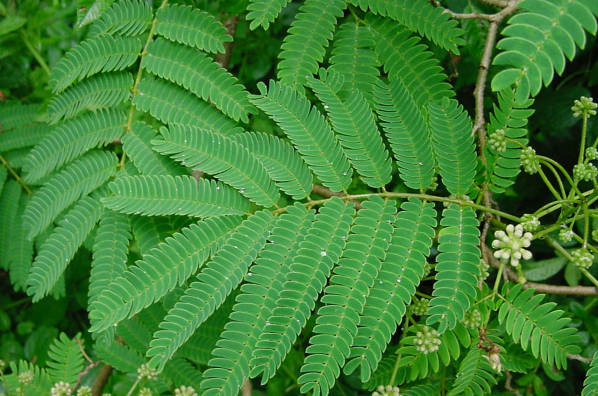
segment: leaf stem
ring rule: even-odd
[[[21,36],[25,45],[31,53],[45,73],[46,73],[49,77],[51,72],[49,67],[39,52],[32,44],[29,40],[25,31],[21,30]]]
[[[31,189],[23,182],[21,178],[16,172],[9,164],[6,160],[1,154],[0,157],[0,161],[7,169],[15,179],[23,188],[30,196],[32,193]]]

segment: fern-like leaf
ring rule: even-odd
[[[234,120],[248,122],[248,114],[253,113],[254,109],[247,99],[248,93],[235,77],[217,64],[207,55],[191,48],[162,39],[157,39],[148,45],[147,54],[143,59],[141,65],[144,69],[160,77],[182,86],[204,100],[210,100],[219,109]]]
[[[173,308],[171,308],[155,334],[146,356],[151,357],[150,364],[161,370],[167,360],[171,358],[176,351],[193,333],[223,302],[226,297],[239,284],[246,273],[250,265],[264,245],[273,219],[271,212],[264,210],[252,215],[237,228],[220,251],[202,270]]]
[[[12,244],[13,231],[17,223],[21,220],[16,217],[19,206],[19,200],[21,196],[21,187],[17,181],[9,180],[4,188],[0,197],[0,213],[3,213],[0,217],[0,268],[4,270],[9,270],[10,254],[10,248]]]
[[[244,147],[224,136],[188,126],[175,124],[167,128],[160,129],[162,139],[153,141],[155,151],[167,155],[188,167],[203,171],[209,174],[217,176],[219,180],[236,188],[245,196],[259,205],[271,208],[279,199],[279,191],[272,182],[262,164]]]
[[[401,205],[401,210],[397,216],[391,244],[374,285],[371,290],[360,318],[358,331],[351,349],[351,359],[346,365],[344,371],[349,374],[359,367],[362,382],[367,382],[376,370],[386,347],[400,322],[423,275],[426,258],[429,254],[436,224],[436,213],[432,204],[413,198]]]
[[[27,206],[23,215],[23,223],[28,231],[28,238],[32,239],[45,229],[62,211],[82,196],[85,196],[108,180],[116,171],[117,158],[112,152],[98,151],[92,151],[66,166],[63,170],[54,175],[38,190],[34,193]]]
[[[38,301],[49,293],[56,283],[77,251],[102,215],[103,207],[99,199],[89,196],[79,200],[75,204],[58,223],[58,225],[42,245],[31,267],[31,271],[27,281],[27,293],[33,296],[33,302]]]
[[[111,342],[107,344],[101,343],[95,343],[94,350],[101,361],[112,366],[119,371],[126,373],[136,373],[136,371],[141,365],[145,363],[145,360],[142,355],[136,352],[127,346],[119,343],[112,339]]]
[[[102,13],[101,17],[94,25],[92,30],[99,35],[111,35],[136,36],[141,34],[149,28],[152,20],[152,10],[150,4],[142,0],[122,0],[114,3],[109,9]]]
[[[180,230],[191,223],[186,222],[184,217],[173,216],[165,217],[152,217],[132,215],[130,217],[133,234],[142,255],[148,253],[151,249],[155,247],[167,237]]]
[[[345,99],[341,98],[339,93],[345,83],[342,75],[333,71],[321,69],[319,79],[310,78],[307,83],[324,105],[334,129],[340,141],[343,150],[364,182],[371,187],[376,188],[383,187],[391,181],[391,162],[375,122],[373,113],[368,103],[358,91],[352,93]]]
[[[432,151],[430,135],[426,117],[405,88],[400,79],[386,84],[379,80],[374,90],[377,112],[399,168],[399,175],[407,186],[414,189],[425,189],[432,184],[435,173],[435,159]]]
[[[313,224],[305,233],[305,238],[301,243],[297,252],[290,265],[287,277],[280,292],[280,296],[268,321],[270,325],[265,328],[258,340],[251,364],[252,368],[251,375],[256,376],[262,373],[262,384],[268,381],[275,373],[310,316],[319,293],[323,290],[333,266],[338,262],[344,248],[354,212],[352,205],[343,202],[337,198],[333,198],[322,207],[316,216]]]
[[[154,117],[166,124],[185,124],[227,135],[234,134],[238,129],[235,123],[213,107],[181,88],[164,80],[144,77],[138,86],[139,93],[134,97],[133,102],[138,109],[149,113]]]
[[[420,39],[414,36],[406,29],[390,20],[373,17],[368,17],[368,22],[373,30],[376,42],[375,50],[390,80],[400,80],[404,87],[420,109],[424,108],[429,102],[437,101],[445,97],[451,97],[455,95],[451,85],[446,82],[447,77],[439,62],[434,55]]]
[[[498,73],[492,80],[492,90],[501,91],[513,85],[517,86],[516,93],[517,101],[522,102],[531,95],[535,95],[540,91],[543,81],[546,86],[552,81],[555,69],[559,75],[565,70],[565,56],[571,60],[575,56],[576,45],[583,50],[586,43],[586,36],[584,29],[595,36],[598,26],[590,6],[580,1],[563,2],[559,0],[540,1],[536,0],[526,0],[517,4],[523,11],[509,19],[509,26],[504,29],[502,33],[505,37],[498,42],[497,47],[503,51],[494,58],[493,64],[508,66],[505,70]],[[598,12],[594,8],[594,13],[598,16]]]
[[[593,357],[586,375],[584,382],[584,386],[582,391],[581,396],[594,396],[598,395],[598,352],[596,352]]]
[[[563,316],[565,312],[561,310],[554,310],[556,303],[541,303],[546,295],[542,294],[534,295],[534,289],[523,290],[521,285],[506,284],[503,290],[505,299],[499,310],[498,317],[499,322],[505,326],[507,332],[515,342],[520,344],[524,351],[530,347],[532,353],[536,358],[540,357],[545,362],[550,365],[554,365],[558,368],[567,369],[567,355],[578,353],[579,347],[575,344],[579,342],[576,329],[567,326],[572,319]]]
[[[26,282],[31,266],[33,259],[33,242],[27,239],[27,232],[20,219],[21,219],[28,200],[28,195],[23,192],[19,201],[19,207],[15,214],[13,225],[6,228],[7,235],[0,234],[0,238],[7,236],[11,239],[8,245],[8,255],[7,260],[11,283],[15,290],[26,290]],[[2,212],[4,217],[11,218],[10,212]],[[0,198],[0,210],[3,210],[2,203]],[[0,242],[1,247],[6,245]],[[5,224],[0,224],[1,228]]]
[[[328,43],[332,38],[337,19],[341,17],[346,6],[345,1],[341,0],[306,0],[299,10],[284,39],[279,57],[278,70],[277,76],[281,82],[295,88],[302,86],[306,81],[307,77],[316,73],[319,67],[319,63],[323,61]]]
[[[345,97],[350,93],[358,91],[367,99],[371,102],[372,96],[372,91],[380,73],[378,67],[380,66],[377,56],[373,49],[376,44],[371,28],[362,26],[352,22],[345,22],[339,28],[335,35],[330,61],[330,70],[343,74],[345,83],[341,91],[341,96]]]
[[[513,89],[505,89],[498,94],[498,104],[494,104],[494,110],[490,115],[489,134],[502,129],[508,139],[505,151],[499,152],[488,146],[488,175],[490,182],[489,187],[495,192],[500,193],[513,184],[520,171],[520,155],[523,148],[528,142],[526,125],[534,110],[528,108],[534,103],[531,99],[521,102],[517,102]]]
[[[465,357],[461,363],[453,387],[448,394],[449,396],[464,395],[470,396],[477,395],[481,396],[491,394],[493,385],[497,383],[495,375],[485,354],[481,349],[474,347]]]
[[[440,223],[443,227],[439,233],[439,242],[436,268],[437,273],[433,294],[434,298],[430,301],[429,316],[427,323],[430,325],[438,323],[438,330],[441,334],[446,330],[451,330],[463,319],[477,293],[477,277],[479,273],[480,252],[478,247],[480,233],[478,229],[479,223],[472,209],[451,204],[443,212],[443,216]]]
[[[425,0],[411,0],[407,1],[385,0],[349,0],[349,3],[357,5],[364,11],[370,11],[382,16],[387,16],[397,21],[412,30],[429,39],[439,46],[456,54],[459,54],[459,46],[465,44],[465,40],[462,37],[464,33],[456,20],[452,20],[447,13],[444,13],[442,8],[436,7]]]
[[[176,387],[184,386],[191,387],[198,390],[200,389],[201,377],[199,370],[185,359],[175,358],[167,363],[164,368],[163,375],[171,380]]]
[[[250,0],[247,6],[248,13],[247,14],[246,19],[251,21],[250,24],[250,30],[255,30],[258,26],[262,26],[264,30],[268,30],[270,23],[274,21],[281,11],[291,0]]]
[[[136,38],[103,36],[88,39],[70,50],[58,63],[52,70],[50,81],[53,87],[54,92],[58,93],[69,87],[72,83],[76,81],[100,72],[119,71],[124,69],[133,64],[137,59],[142,48],[142,44],[140,40]]]
[[[258,107],[269,115],[283,130],[293,143],[307,164],[319,178],[325,186],[335,191],[343,191],[351,182],[352,171],[348,160],[342,151],[339,143],[322,114],[303,96],[287,86],[270,81],[269,89],[262,83],[258,83],[261,96],[251,96],[250,100]]]
[[[242,133],[232,137],[233,140],[248,149],[263,165],[269,176],[280,189],[297,200],[303,199],[311,193],[312,187],[313,177],[308,167],[291,145],[286,141],[272,135],[261,133]]]
[[[255,345],[259,336],[269,324],[267,320],[270,316],[278,298],[287,273],[289,263],[293,258],[303,237],[303,233],[313,220],[313,212],[305,209],[302,205],[296,204],[277,220],[268,239],[269,241],[246,276],[247,283],[242,286],[231,316],[212,353],[214,357],[209,363],[210,368],[205,371],[202,386],[205,395],[236,395],[244,380],[250,373],[250,362]]]
[[[438,104],[434,103],[429,104],[430,127],[433,145],[443,183],[451,194],[467,194],[473,186],[477,165],[475,147],[472,133],[472,124],[469,117],[462,107],[456,100],[445,99]]]
[[[249,207],[249,202],[235,190],[221,183],[210,180],[202,179],[196,180],[190,176],[135,176],[131,177],[120,177],[108,185],[113,194],[102,201],[106,207],[122,213],[133,214],[139,214],[147,216],[182,215],[197,217],[210,217],[222,215],[242,215]]]
[[[212,254],[219,249],[228,232],[239,222],[239,218],[230,216],[222,216],[205,220],[187,227],[162,242],[146,254],[133,266],[128,267],[126,271],[106,288],[91,305],[89,315],[92,325],[90,331],[95,332],[103,331],[112,325],[132,316],[159,299],[177,286],[183,284],[208,258]]]
[[[362,204],[352,227],[341,259],[335,268],[321,300],[324,305],[318,311],[318,315],[309,346],[306,350],[307,355],[301,370],[302,374],[298,379],[302,392],[313,391],[313,396],[326,395],[333,386],[350,352],[350,348],[357,334],[359,318],[386,254],[393,230],[394,214],[396,210],[394,201],[384,201],[381,197],[373,196]]]
[[[69,88],[51,99],[48,109],[48,113],[51,123],[55,123],[62,118],[67,119],[74,117],[79,113],[85,110],[89,110],[93,111],[118,105],[128,99],[133,85],[133,78],[131,74],[127,72],[112,72],[99,74],[83,81]]]
[[[121,110],[110,109],[91,113],[87,113],[81,116],[67,121],[57,127],[32,149],[23,168],[27,173],[23,180],[28,183],[38,181],[63,165],[71,161],[91,149],[111,143],[122,135],[126,122],[126,113]]]
[[[0,152],[4,152],[34,146],[46,137],[51,129],[47,124],[43,124],[32,124],[15,128],[0,134]]]
[[[51,344],[48,350],[48,355],[49,359],[47,362],[48,372],[54,382],[63,381],[73,385],[77,382],[77,376],[83,369],[84,365],[84,361],[79,342],[83,342],[78,338],[81,336],[77,335],[72,340],[65,333],[60,333],[59,337]]]
[[[224,52],[224,43],[233,41],[232,37],[228,34],[226,28],[215,18],[206,12],[198,10],[188,6],[174,4],[170,4],[157,11],[156,17],[157,21],[155,30],[157,34],[176,42],[209,52]]]
[[[0,106],[0,131],[8,131],[16,127],[29,125],[37,121],[39,121],[41,105],[37,104],[24,104],[14,101],[16,102],[3,102]]]
[[[130,223],[129,218],[122,214],[111,211],[106,211],[102,218],[95,236],[93,248],[93,259],[91,263],[91,269],[89,283],[89,304],[95,300],[110,283],[123,274],[126,268],[129,242],[131,238]]]

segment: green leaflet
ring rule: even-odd
[[[474,346],[461,362],[457,376],[452,388],[448,395],[453,396],[465,394],[470,395],[486,395],[492,392],[491,387],[497,383],[494,370],[491,367],[487,357],[486,352]]]
[[[204,100],[211,102],[224,113],[236,121],[241,120],[246,123],[249,121],[248,115],[256,111],[248,100],[248,93],[235,77],[212,60],[209,56],[192,48],[170,42],[159,38],[148,45],[148,54],[142,59],[141,67],[153,74],[172,82],[183,87]]]
[[[364,182],[371,187],[376,188],[383,187],[391,181],[391,162],[375,122],[373,113],[368,103],[359,92],[351,92],[347,98],[341,98],[339,92],[345,83],[342,75],[330,70],[320,69],[319,79],[309,78],[307,83],[324,105],[329,118],[342,146],[343,150]]]
[[[0,268],[8,271],[10,263],[10,249],[12,244],[13,232],[16,225],[21,220],[17,216],[21,194],[21,187],[17,181],[11,179],[7,181],[0,197],[0,213],[3,213],[0,217]]]
[[[335,35],[330,61],[331,65],[329,69],[342,74],[345,82],[340,95],[345,98],[349,93],[359,91],[371,104],[372,100],[372,91],[377,81],[380,74],[378,67],[380,66],[379,61],[373,49],[376,44],[370,27],[361,26],[351,22],[344,22],[338,29]]]
[[[581,396],[594,396],[598,394],[598,352],[596,352],[593,357],[588,371],[585,378],[584,383],[584,387],[582,391]]]
[[[542,294],[534,295],[534,289],[522,290],[521,285],[506,284],[503,288],[504,301],[500,307],[498,315],[499,322],[505,326],[507,332],[515,342],[520,344],[524,351],[530,347],[533,355],[550,365],[554,365],[558,368],[567,369],[567,355],[579,353],[577,329],[567,326],[572,319],[563,316],[565,312],[561,310],[554,310],[556,302],[541,303],[546,295]]]
[[[33,296],[33,302],[38,301],[50,292],[64,271],[76,252],[83,243],[102,215],[103,207],[99,199],[89,196],[78,200],[62,219],[58,220],[58,225],[44,242],[39,250],[31,267],[31,271],[27,280],[27,294]]]
[[[51,344],[48,350],[48,355],[49,359],[47,363],[48,367],[48,372],[54,383],[63,381],[73,385],[77,382],[77,377],[84,367],[84,359],[78,341],[81,335],[77,334],[72,340],[64,333],[60,333],[59,337]]]
[[[201,374],[197,368],[186,360],[181,358],[174,358],[165,365],[163,375],[171,380],[176,387],[185,386],[189,386],[195,389],[200,389]]]
[[[161,298],[178,285],[182,285],[212,254],[220,248],[227,234],[239,221],[239,217],[222,216],[209,219],[193,224],[174,234],[143,255],[142,260],[137,261],[134,266],[130,266],[123,274],[109,284],[91,305],[89,315],[92,326],[90,331],[95,332],[102,331],[126,318],[130,318],[135,314]]]
[[[93,259],[91,263],[91,267],[89,283],[89,295],[88,304],[92,303],[112,281],[122,275],[126,268],[129,244],[131,239],[130,222],[128,217],[122,214],[111,211],[105,211],[100,222],[95,238],[93,248]]]
[[[442,181],[451,194],[466,194],[472,189],[477,166],[477,159],[473,137],[471,133],[472,129],[471,120],[460,104],[455,100],[444,99],[440,104],[430,103],[429,107],[430,127],[433,148],[436,156]]]
[[[583,49],[586,43],[586,31],[595,36],[598,26],[594,15],[598,16],[598,10],[587,1],[574,1],[564,2],[557,0],[540,1],[536,0],[524,0],[518,6],[522,11],[509,19],[509,25],[502,32],[504,37],[497,44],[497,48],[504,50],[494,58],[493,64],[507,66],[507,68],[495,75],[491,83],[493,91],[501,91],[512,86],[516,88],[516,102],[524,102],[530,95],[535,96],[540,91],[543,81],[546,86],[552,81],[555,69],[559,75],[565,70],[565,56],[571,60],[575,56],[576,46]]]
[[[21,126],[20,126],[0,134],[0,152],[6,152],[12,150],[19,149],[36,145],[39,141],[44,139],[48,134],[51,129],[47,124],[37,123]]]
[[[464,317],[477,293],[477,278],[479,274],[480,252],[478,247],[480,232],[478,228],[479,224],[474,212],[471,208],[450,204],[443,212],[440,225],[445,227],[440,230],[436,270],[437,271],[433,294],[434,298],[430,302],[427,324],[430,325],[438,323],[438,330],[441,334],[454,328]]]
[[[142,355],[134,351],[130,348],[115,341],[114,339],[109,344],[99,343],[95,343],[94,350],[100,360],[112,366],[118,370],[127,373],[136,373],[136,371],[141,365],[145,363],[145,360]]]
[[[447,77],[439,62],[434,55],[420,39],[413,35],[401,25],[388,20],[368,16],[368,22],[372,29],[376,43],[375,50],[390,80],[400,80],[421,111],[429,102],[440,100],[445,97],[451,98],[455,95],[452,86],[446,82]]]
[[[442,8],[434,6],[425,0],[412,0],[406,1],[384,0],[349,0],[349,3],[357,5],[364,11],[370,11],[377,14],[390,17],[401,24],[427,38],[439,46],[456,54],[459,54],[459,46],[465,44],[463,37],[463,31],[456,20],[450,19],[449,15],[443,12]]]
[[[246,19],[251,21],[250,25],[250,29],[253,30],[260,26],[264,27],[264,30],[268,30],[270,23],[274,21],[281,11],[291,0],[250,0],[247,6],[248,13]]]
[[[151,249],[155,247],[167,237],[178,231],[182,228],[191,224],[186,218],[177,216],[161,217],[162,216],[151,217],[134,215],[130,215],[131,224],[134,238],[138,245],[140,253],[144,255]]]
[[[58,93],[69,87],[72,83],[100,72],[118,71],[123,70],[133,64],[137,59],[142,48],[142,41],[136,38],[103,36],[88,39],[70,50],[59,62],[52,70],[50,80],[54,93]]]
[[[11,283],[15,290],[26,290],[26,282],[33,259],[33,242],[27,239],[27,232],[21,220],[24,210],[29,199],[27,194],[24,190],[19,201],[19,207],[15,214],[14,221],[12,225],[5,228],[8,232],[7,234],[0,233],[0,238],[8,237],[10,241],[8,245],[8,253],[7,260]],[[2,212],[9,222],[11,218],[9,212]],[[3,207],[0,198],[0,211],[7,209]],[[0,249],[6,247],[6,244],[2,243]],[[6,224],[0,224],[3,228]]]
[[[39,116],[41,105],[37,104],[24,104],[17,102],[12,102],[0,102],[0,130],[5,132],[17,127],[29,125],[39,120]]]
[[[108,108],[122,103],[128,99],[133,85],[133,78],[131,74],[127,72],[113,72],[111,73],[103,73],[89,78],[69,88],[52,98],[48,108],[48,113],[51,123],[56,123],[62,118],[69,119],[86,110],[95,111],[99,109]]]
[[[248,132],[233,136],[232,139],[246,148],[260,161],[271,179],[275,182],[276,186],[296,200],[303,199],[311,194],[313,177],[308,167],[293,147],[293,146],[284,140],[269,134],[261,133],[252,133]]]
[[[267,321],[271,324],[261,333],[256,345],[251,363],[252,368],[251,373],[252,377],[262,374],[262,384],[273,377],[278,368],[310,316],[319,293],[323,290],[333,266],[339,259],[345,246],[345,241],[347,237],[354,212],[352,205],[343,202],[337,198],[332,198],[320,210],[311,226],[305,233],[305,238],[300,244],[297,252],[289,266],[289,272],[281,290],[276,305]]]
[[[101,13],[101,17],[92,27],[92,31],[99,35],[110,35],[119,34],[125,36],[136,36],[141,34],[149,28],[152,20],[152,9],[149,3],[142,0],[122,0],[114,3],[107,11]]]
[[[287,276],[288,267],[302,240],[304,232],[314,219],[313,211],[307,211],[300,203],[288,209],[275,223],[267,243],[245,277],[246,282],[242,287],[228,322],[212,352],[213,359],[209,363],[209,368],[205,371],[202,385],[204,395],[237,395],[243,381],[250,375],[250,363],[257,340],[265,328],[269,326],[268,320],[276,304],[283,283]]]
[[[48,179],[41,188],[34,193],[27,206],[23,215],[23,223],[28,231],[28,238],[32,239],[45,229],[67,207],[100,186],[114,174],[116,170],[117,157],[111,152],[103,151],[91,151],[68,165]]]
[[[78,157],[91,149],[109,144],[122,135],[126,124],[126,114],[123,110],[108,109],[86,114],[66,121],[55,128],[51,133],[47,135],[33,148],[28,156],[23,168],[26,173],[24,180],[29,183],[38,181],[63,165]]]
[[[197,180],[190,176],[154,176],[119,177],[108,186],[114,194],[101,200],[107,208],[123,213],[132,214],[139,214],[147,216],[182,215],[197,217],[210,217],[224,215],[241,215],[249,209],[249,202],[235,190],[221,183],[211,180],[201,179]]]
[[[231,235],[221,250],[202,270],[173,308],[169,310],[150,344],[147,356],[151,358],[150,363],[153,367],[162,368],[166,362],[183,343],[188,340],[193,333],[223,302],[226,297],[241,281],[251,263],[256,257],[266,242],[266,235],[272,223],[273,217],[270,211],[265,210],[256,213],[243,222]]]
[[[399,324],[412,297],[424,273],[425,258],[429,255],[436,224],[434,205],[430,203],[425,203],[417,199],[411,199],[402,204],[394,225],[392,240],[380,270],[366,301],[363,311],[360,315],[358,331],[351,348],[350,359],[345,366],[344,371],[349,374],[359,367],[362,382],[367,382],[376,370],[386,347]]]
[[[225,116],[207,103],[203,101],[179,87],[166,81],[149,77],[144,77],[137,88],[139,92],[133,99],[133,104],[140,110],[147,112],[160,121],[166,124],[185,124],[226,135],[238,133],[239,129],[233,121]]]
[[[188,126],[175,124],[167,128],[161,128],[161,139],[152,141],[155,151],[165,155],[169,155],[186,166],[216,176],[221,181],[239,190],[239,192],[258,205],[269,207],[275,205],[279,198],[279,191],[272,182],[262,164],[250,154],[248,150],[234,141],[224,136]]]
[[[323,61],[328,43],[332,38],[337,19],[342,16],[346,5],[344,0],[306,0],[299,10],[281,46],[280,59],[277,75],[280,82],[296,89],[304,85],[308,77],[317,72],[319,63]]]
[[[343,191],[351,182],[352,171],[348,160],[342,151],[339,143],[322,114],[302,95],[285,85],[270,81],[269,89],[262,83],[257,84],[261,95],[251,95],[250,99],[252,103],[265,112],[282,128],[304,160],[325,186],[335,191]]]
[[[318,315],[309,346],[306,350],[307,355],[301,370],[302,374],[297,381],[301,385],[301,392],[313,391],[314,395],[327,395],[339,374],[350,352],[349,346],[353,344],[358,330],[359,316],[362,312],[370,292],[386,254],[393,230],[394,216],[396,209],[394,201],[384,201],[381,197],[373,196],[362,204],[362,208],[358,212],[351,229],[343,255],[334,269],[321,301],[324,305],[318,310]]]
[[[186,173],[186,169],[168,158],[159,154],[152,150],[151,141],[158,137],[158,133],[148,125],[142,122],[134,122],[129,133],[122,137],[123,149],[127,156],[133,163],[142,175],[181,175]]]
[[[522,102],[516,102],[515,93],[512,89],[506,89],[498,93],[498,104],[494,104],[494,109],[490,116],[489,133],[492,133],[499,129],[503,129],[508,140],[505,152],[498,152],[491,147],[487,147],[488,154],[488,176],[491,182],[489,186],[495,192],[502,192],[514,183],[516,178],[520,171],[520,156],[523,146],[527,145],[528,141],[527,137],[528,133],[526,128],[529,116],[530,118],[534,111],[528,108],[533,104],[533,100],[529,99]]]
[[[209,52],[224,52],[224,43],[232,41],[232,37],[227,32],[226,28],[215,18],[206,12],[187,6],[175,4],[169,4],[157,11],[156,17],[157,21],[155,30],[157,34],[171,40]]]
[[[430,186],[434,180],[436,162],[432,151],[431,140],[426,114],[419,108],[400,80],[396,80],[386,84],[379,81],[374,90],[374,99],[376,103],[376,110],[398,165],[400,177],[408,187],[415,189],[424,189]]]

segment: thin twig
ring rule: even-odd
[[[584,357],[578,354],[569,354],[567,355],[568,359],[575,360],[588,364],[592,361],[592,360],[593,359]]]
[[[501,8],[506,8],[508,5],[509,7],[509,1],[505,0],[478,0],[478,1]]]
[[[509,391],[518,396],[521,396],[521,393],[516,389],[512,387],[512,376],[510,372],[511,371],[506,370],[505,373],[506,378],[505,383],[505,389]]]
[[[81,383],[82,378],[89,373],[89,371],[97,366],[102,362],[99,361],[95,362],[88,356],[83,347],[83,345],[81,339],[77,337],[76,341],[83,356],[90,364],[86,366],[86,367],[82,372],[78,374],[77,381],[73,388],[72,389],[74,390],[78,388]]]
[[[20,177],[16,172],[9,164],[4,157],[0,155],[0,161],[7,169],[15,179],[23,188],[30,196],[32,193],[31,189],[24,183]]]
[[[216,61],[222,68],[228,69],[231,57],[234,44],[234,41],[224,43],[225,53],[219,53],[216,57]],[[227,30],[228,34],[233,38],[235,33],[238,20],[238,16],[236,15],[228,19],[223,22],[223,23]]]

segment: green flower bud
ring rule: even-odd
[[[537,230],[541,224],[539,220],[536,216],[534,216],[531,214],[524,214],[522,217],[522,221],[521,225],[523,226],[524,230],[529,232],[533,232]]]
[[[428,326],[424,326],[422,330],[416,333],[416,337],[414,343],[417,350],[425,354],[429,354],[438,350],[441,343],[440,335],[438,331]]]
[[[537,158],[536,152],[532,147],[527,147],[522,150],[520,157],[521,164],[525,172],[529,174],[534,174],[538,172],[540,168],[539,160]]]
[[[505,152],[507,147],[507,142],[504,129],[498,129],[489,136],[488,143],[493,150],[497,152]]]
[[[593,262],[594,256],[590,253],[584,248],[574,250],[571,254],[571,262],[579,268],[587,269],[590,268]]]
[[[578,100],[574,100],[574,104],[571,108],[574,117],[579,117],[583,115],[585,117],[596,115],[596,111],[595,110],[598,106],[598,104],[594,103],[592,98],[583,96]]]

